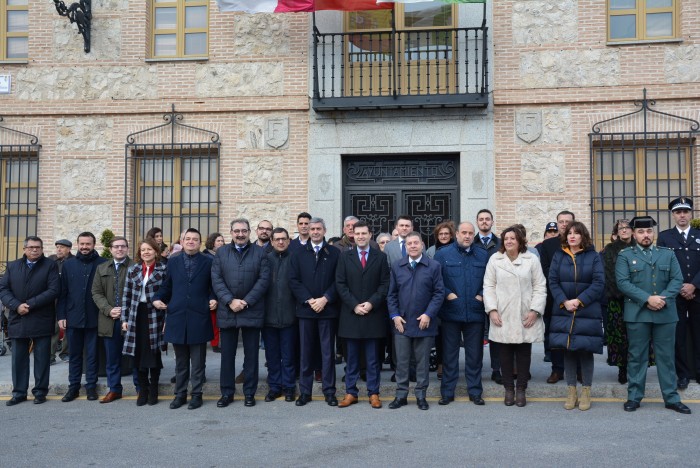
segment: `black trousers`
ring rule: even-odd
[[[679,295],[676,299],[676,306],[679,320],[676,325],[675,356],[675,365],[678,378],[686,378],[690,379],[700,377],[700,303],[695,301],[689,301],[683,298]],[[689,358],[689,350],[692,346],[692,359]],[[691,342],[688,344],[688,332],[690,332]]]
[[[13,338],[11,358],[12,364],[13,397],[23,397],[27,396],[30,372],[30,352],[29,354],[30,340],[35,344],[33,349],[35,386],[32,390],[32,394],[36,397],[46,396],[48,392],[49,380],[50,356],[53,354],[50,352],[51,336],[27,338]]]
[[[244,377],[243,392],[245,396],[254,396],[257,390],[258,382],[258,371],[259,351],[261,328],[241,327],[234,327],[230,328],[221,328],[220,333],[221,361],[220,380],[221,396],[233,396],[235,392],[235,360],[238,343],[239,329],[242,334],[244,356],[243,367]]]
[[[176,360],[176,376],[175,395],[181,397],[186,397],[189,382],[193,383],[191,394],[201,396],[204,382],[206,363],[206,353],[207,343],[187,345],[185,344],[173,344]]]
[[[516,387],[519,389],[526,389],[530,372],[532,345],[531,343],[510,344],[504,343],[499,343],[503,384],[506,389],[512,389]],[[514,368],[513,366],[514,360],[517,367],[517,383],[513,381]]]

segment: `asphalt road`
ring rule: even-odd
[[[477,407],[462,398],[446,407],[438,406],[436,399],[430,399],[430,411],[419,411],[412,399],[406,407],[390,411],[386,406],[390,398],[384,397],[385,408],[372,410],[365,400],[347,409],[331,408],[318,398],[301,409],[281,400],[246,408],[239,399],[226,409],[217,408],[213,397],[205,399],[205,405],[197,410],[170,410],[168,395],[156,406],[136,407],[133,396],[104,406],[81,398],[71,403],[61,403],[56,396],[43,405],[33,405],[31,401],[12,407],[0,406],[0,466],[196,466],[207,467],[230,466],[441,466],[696,466],[700,457],[700,404],[691,403],[692,415],[679,415],[663,408],[661,403],[645,403],[636,413],[624,413],[621,402],[595,402],[588,412],[564,410],[562,400],[544,399],[530,402],[525,408],[505,407],[498,398],[489,399],[484,407]]]

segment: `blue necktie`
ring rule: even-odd
[[[402,240],[400,241],[401,247],[402,256],[406,256],[407,253],[405,245],[405,240]]]

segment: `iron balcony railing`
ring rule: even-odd
[[[424,30],[396,30],[381,32],[322,33],[314,28],[313,67],[313,106],[315,110],[427,107],[486,107],[488,103],[488,27],[479,27]]]

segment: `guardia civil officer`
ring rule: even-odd
[[[656,221],[651,216],[634,217],[630,223],[634,231],[635,245],[624,249],[619,253],[616,265],[616,276],[618,288],[624,296],[624,319],[626,324],[629,344],[628,377],[628,399],[624,404],[624,410],[630,412],[640,407],[640,403],[644,396],[650,342],[653,338],[656,359],[658,378],[666,408],[685,414],[690,414],[690,409],[681,402],[676,387],[676,371],[674,363],[675,330],[678,319],[676,311],[676,297],[681,289],[683,281],[681,269],[672,249],[654,246],[654,242]]]

